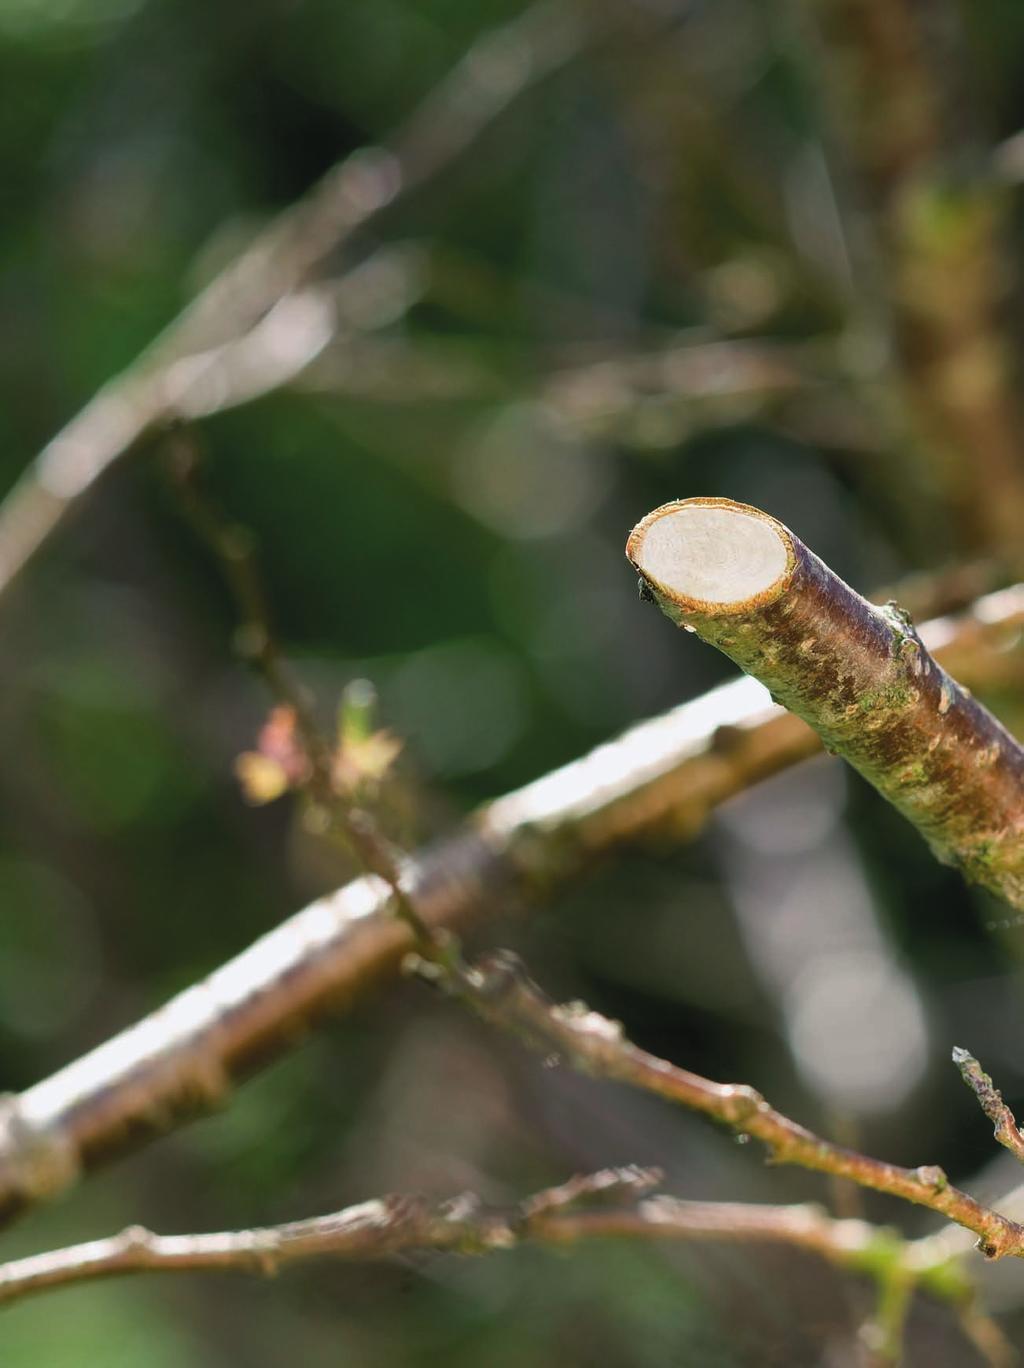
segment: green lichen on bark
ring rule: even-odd
[[[691,500],[665,505],[642,521],[629,540],[628,554],[667,617],[721,650],[767,687],[774,699],[812,725],[829,749],[843,756],[925,835],[937,857],[1018,907],[1024,906],[1024,752],[1001,724],[931,658],[906,615],[896,604],[878,608],[860,597],[781,525],[769,519],[791,552],[787,570],[775,583],[749,600],[719,604],[695,602],[645,573],[642,547],[645,533],[659,517],[696,505],[730,506],[723,500]],[[730,505],[738,513],[767,517],[742,505]]]

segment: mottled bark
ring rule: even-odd
[[[571,9],[555,0],[540,0],[507,23],[484,34],[396,131],[389,148],[364,148],[332,167],[307,195],[275,217],[238,258],[221,271],[128,369],[108,382],[47,445],[0,503],[0,595],[113,465],[165,424],[214,412],[277,388],[317,354],[337,328],[333,310],[304,290],[324,269],[330,258],[399,199],[428,182],[458,158],[513,100],[574,57],[590,36]],[[262,356],[239,396],[230,376],[246,348],[283,308],[289,311],[286,329],[266,338]],[[281,346],[294,348],[297,332],[312,328],[307,352],[282,365]],[[595,39],[616,26],[592,25]]]
[[[720,649],[817,731],[827,748],[843,756],[923,833],[937,857],[1018,907],[1024,907],[1024,752],[1007,730],[932,658],[906,615],[897,606],[875,607],[851,589],[780,523],[763,512],[723,499],[693,499],[667,504],[648,515],[631,533],[626,552],[666,616]],[[713,598],[693,597],[686,584],[721,586]],[[664,563],[670,583],[656,576]]]
[[[1000,1091],[975,1058],[964,1047],[955,1047],[952,1054],[953,1061],[959,1069],[963,1080],[974,1093],[984,1113],[992,1123],[994,1138],[1020,1161],[1024,1164],[1024,1136],[1018,1126],[1013,1112],[1005,1102]]]
[[[324,1015],[345,1010],[354,998],[393,971],[415,943],[411,930],[388,911],[389,889],[383,878],[363,877],[296,913],[225,965],[148,1017],[23,1093],[0,1100],[0,1222],[72,1185],[82,1173],[222,1105],[232,1086],[300,1042]],[[718,805],[758,781],[819,751],[820,739],[800,719],[772,704],[764,688],[751,679],[739,679],[636,727],[578,760],[484,807],[465,828],[405,860],[401,881],[427,925],[460,930],[513,900],[535,901],[593,865],[593,859],[631,841],[682,841],[698,832]],[[943,619],[921,629],[943,658],[952,653],[971,687],[1001,686],[1021,678],[1021,651],[1009,649],[1024,623],[1024,586],[979,599],[974,612],[956,623]]]

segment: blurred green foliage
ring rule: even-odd
[[[455,165],[395,208],[330,274],[391,243],[410,248],[350,344],[288,389],[202,423],[203,475],[219,504],[254,533],[280,640],[330,720],[345,683],[365,676],[379,690],[381,722],[404,736],[402,838],[420,841],[486,798],[553,768],[625,725],[726,678],[727,666],[638,603],[621,544],[635,518],[668,497],[714,492],[770,507],[861,589],[948,555],[941,516],[921,527],[899,458],[833,375],[860,292],[823,151],[829,137],[809,48],[788,7],[635,0],[614,40],[601,39],[509,108]],[[116,469],[0,608],[5,680],[0,711],[0,1070],[12,1091],[70,1060],[212,968],[351,869],[297,827],[287,801],[259,811],[244,805],[232,772],[270,704],[231,650],[237,623],[217,568],[185,523],[156,441]],[[523,10],[514,0],[256,0],[246,7],[165,0],[0,0],[0,479],[9,485],[62,422],[136,355],[252,233],[350,150],[385,139],[481,33]],[[5,1258],[141,1221],[161,1230],[218,1229],[320,1212],[394,1188],[447,1196],[467,1187],[501,1202],[602,1163],[659,1163],[681,1195],[772,1200],[824,1193],[811,1176],[776,1172],[694,1120],[592,1083],[549,1073],[416,985],[393,985],[241,1090],[222,1114],[159,1143],[3,1237]],[[24,1304],[0,1317],[4,1368],[326,1365],[813,1364],[854,1333],[868,1294],[793,1254],[759,1250],[598,1245],[560,1256],[533,1250],[476,1262],[424,1257],[381,1268],[302,1268],[265,1287],[237,1278],[110,1283]],[[687,849],[635,853],[528,919],[498,920],[482,939],[515,942],[552,992],[585,995],[649,1045],[713,1075],[748,1079],[798,1116],[902,1163],[939,1162],[961,1176],[991,1157],[989,1135],[944,1059],[954,1039],[976,1050],[1014,1102],[1024,1088],[1015,964],[1021,933],[985,930],[997,912],[931,861],[912,831],[854,780],[834,819],[853,835],[841,869],[864,893],[888,953],[911,975],[928,1033],[928,1070],[862,1115],[839,1115],[794,1063],[785,1007],[735,912],[728,843],[717,829]],[[622,378],[622,360],[731,337],[781,343],[813,376],[788,396],[692,394]],[[978,6],[974,75],[994,127],[1013,132],[1020,102],[1021,16],[1007,4]],[[973,1363],[938,1308],[924,1308],[914,1326],[915,1363]],[[916,1215],[867,1200],[869,1214],[924,1229]],[[837,885],[817,886],[825,919]]]

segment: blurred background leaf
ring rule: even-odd
[[[606,37],[607,8],[581,4],[582,52],[507,108],[457,163],[402,201],[322,274],[345,300],[347,327],[283,390],[203,421],[204,471],[219,503],[254,534],[279,636],[329,723],[345,685],[366,678],[380,694],[377,724],[404,738],[395,834],[419,842],[487,798],[552,768],[638,718],[704,691],[730,670],[637,602],[621,543],[637,517],[667,498],[712,492],[768,507],[864,591],[956,553],[953,519],[918,483],[879,396],[885,359],[863,318],[858,219],[826,159],[834,139],[813,45],[789,7],[635,0]],[[243,802],[232,765],[254,743],[269,701],[231,651],[237,623],[216,567],[183,518],[156,442],[114,471],[4,601],[0,623],[0,1071],[13,1091],[80,1054],[352,872],[299,828],[287,800],[257,810]],[[482,33],[526,8],[513,0],[261,0],[242,8],[153,0],[0,0],[0,479],[10,485],[52,434],[277,213],[351,150],[382,142]],[[855,777],[824,761],[743,798],[687,848],[633,853],[529,918],[498,918],[482,939],[515,942],[545,985],[623,1019],[639,1042],[714,1076],[748,1080],[805,1122],[902,1164],[937,1163],[963,1178],[991,1159],[991,1137],[947,1060],[953,1042],[969,1043],[1019,1108],[1024,1098],[1019,925],[932,860],[912,831]],[[777,1201],[827,1194],[815,1177],[773,1169],[700,1122],[603,1085],[545,1070],[420,987],[396,983],[238,1092],[225,1110],[120,1165],[2,1239],[6,1257],[140,1221],[168,1231],[262,1224],[335,1208],[393,1188],[509,1200],[583,1168],[654,1162],[682,1196]],[[868,1292],[793,1253],[721,1247],[604,1247],[480,1260],[426,1257],[377,1268],[303,1267],[268,1288],[230,1277],[80,1288],[3,1313],[4,1365],[319,1365],[846,1364]],[[1012,4],[984,4],[970,14],[969,78],[994,134],[1010,135],[1021,116],[1021,19]],[[911,1364],[973,1364],[941,1308],[923,1303],[911,1324]],[[1004,1278],[987,1289],[1012,1330],[1023,1326],[1020,1292]],[[868,1215],[923,1231],[927,1218],[867,1197]]]

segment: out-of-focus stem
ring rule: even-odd
[[[0,1100],[0,1222],[71,1185],[79,1175],[222,1104],[232,1085],[298,1043],[326,1013],[344,1011],[354,997],[394,970],[414,944],[413,932],[389,912],[391,890],[384,878],[362,877],[293,915],[232,960],[153,1014],[21,1094]],[[595,858],[632,841],[686,839],[700,830],[718,805],[756,782],[820,751],[820,740],[804,722],[774,705],[756,680],[740,679],[634,728],[618,739],[484,807],[466,827],[401,862],[401,884],[427,926],[458,931],[512,898],[536,900],[589,867]],[[921,629],[942,659],[969,643],[960,676],[979,691],[1020,671],[1020,652],[1011,649],[1024,627],[1024,586],[981,599],[963,623],[940,620]]]
[[[970,1293],[970,1282],[946,1265],[931,1267],[918,1256],[918,1243],[858,1220],[836,1219],[812,1204],[781,1206],[688,1201],[665,1195],[645,1196],[661,1180],[658,1172],[627,1167],[578,1176],[505,1209],[485,1206],[470,1193],[437,1205],[415,1196],[387,1195],[331,1214],[271,1227],[206,1234],[159,1236],[141,1227],[130,1227],[117,1235],[0,1264],[0,1304],[69,1285],[128,1274],[233,1271],[270,1277],[287,1265],[317,1259],[370,1262],[424,1249],[473,1256],[510,1250],[527,1243],[564,1247],[595,1238],[660,1242],[722,1241],[748,1246],[772,1243],[810,1252],[843,1269],[875,1278],[883,1290],[895,1281],[910,1291],[920,1285],[958,1307]]]
[[[1024,1162],[1024,1139],[1012,1111],[1005,1102],[1000,1091],[975,1058],[964,1047],[955,1047],[952,1054],[953,1061],[958,1067],[964,1081],[974,1093],[984,1113],[992,1123],[996,1140],[1013,1154],[1020,1162]]]
[[[1004,199],[989,150],[981,143],[963,79],[966,45],[952,0],[918,5],[909,0],[809,0],[824,39],[820,54],[830,95],[834,91],[839,133],[864,192],[883,277],[884,301],[904,399],[926,459],[968,545],[987,547],[1020,564],[1020,530],[1024,523],[1024,414],[1016,392],[1003,310],[1011,266],[1004,244]]]

